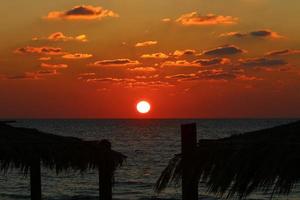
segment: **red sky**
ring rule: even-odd
[[[46,0],[41,2],[16,0],[2,3],[0,10],[4,17],[0,18],[0,38],[1,42],[0,53],[0,118],[201,118],[300,117],[300,45],[298,20],[300,16],[299,10],[300,2],[292,0],[205,0],[159,0],[147,1],[143,0],[77,1],[62,0],[58,1]],[[139,100],[148,100],[152,106],[151,112],[145,115],[139,114],[134,107]]]

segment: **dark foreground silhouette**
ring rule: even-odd
[[[156,185],[156,191],[159,192],[168,186],[172,182],[178,183],[181,180],[187,179],[192,187],[200,181],[205,183],[209,193],[212,193],[219,197],[226,198],[236,198],[243,199],[253,192],[258,190],[270,194],[270,199],[276,194],[283,194],[288,195],[292,190],[295,185],[300,179],[300,121],[292,123],[258,131],[251,132],[222,139],[214,140],[200,140],[197,144],[196,148],[189,154],[188,166],[185,162],[183,154],[177,154],[174,158],[170,160],[169,164],[162,173]],[[186,167],[189,173],[184,175]]]
[[[65,137],[41,132],[35,129],[22,128],[18,128],[11,126],[4,122],[0,122],[0,170],[5,173],[7,172],[9,168],[16,168],[23,172],[25,175],[30,174],[31,192],[31,200],[41,200],[41,165],[47,168],[56,170],[57,174],[69,169],[82,172],[83,172],[89,169],[99,169],[99,192],[101,200],[110,200],[112,197],[112,181],[113,175],[117,167],[121,166],[126,157],[122,154],[111,149],[110,142],[106,140],[98,141],[86,141],[72,137]]]

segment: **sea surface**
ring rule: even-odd
[[[289,119],[277,119],[223,120],[198,120],[194,119],[188,120],[184,119],[168,120],[147,120],[143,119],[139,120],[96,120],[18,120],[13,126],[35,128],[47,132],[65,136],[73,136],[89,140],[96,140],[107,139],[111,141],[113,149],[119,151],[128,156],[125,165],[118,170],[115,176],[115,183],[113,191],[113,199],[118,200],[149,200],[154,199],[173,200],[177,200],[181,199],[181,187],[172,186],[158,195],[153,190],[154,185],[160,174],[174,154],[180,153],[180,125],[186,123],[197,122],[198,139],[205,138],[220,138],[249,131],[256,130],[290,122],[295,120]],[[96,200],[98,197],[98,176],[96,171],[89,171],[82,174],[71,171],[58,175],[53,171],[42,168],[42,188],[44,199],[49,200]],[[29,192],[29,179],[16,170],[11,170],[8,174],[0,176],[0,200],[30,199]],[[300,189],[296,189],[289,197],[283,196],[274,198],[284,200],[289,199],[295,200],[300,198]],[[211,195],[207,194],[205,188],[200,187],[199,193],[202,194],[200,198],[210,200],[216,199]],[[248,199],[259,200],[268,199],[268,195],[257,193]]]

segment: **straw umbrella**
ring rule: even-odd
[[[16,128],[4,123],[0,123],[0,171],[7,173],[9,168],[16,168],[23,172],[26,176],[30,171],[31,185],[31,198],[34,200],[41,200],[41,189],[40,166],[41,165],[47,168],[56,170],[57,173],[70,169],[76,170],[82,172],[91,169],[99,169],[100,199],[107,200],[111,199],[111,185],[113,174],[118,167],[121,166],[126,157],[122,154],[111,149],[110,143],[106,140],[98,141],[86,141],[73,137],[65,137],[41,132],[35,129],[21,128]]]
[[[288,195],[293,189],[295,185],[300,179],[300,121],[289,124],[233,136],[226,138],[214,140],[200,140],[195,151],[192,156],[194,161],[189,167],[193,176],[197,177],[198,181],[202,182],[206,185],[208,193],[214,194],[218,197],[244,199],[252,193],[256,191],[261,191],[269,194],[271,199],[275,195],[283,194]],[[177,154],[170,161],[168,165],[162,173],[156,184],[155,191],[160,192],[172,182],[178,183],[182,175],[182,158],[181,154]]]

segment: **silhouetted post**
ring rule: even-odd
[[[113,170],[113,164],[109,154],[110,154],[111,150],[111,146],[110,142],[106,140],[103,140],[99,143],[102,143],[105,149],[105,153],[106,152],[104,156],[106,157],[105,162],[101,164],[102,165],[98,168],[99,178],[99,199],[102,200],[112,200],[112,190]]]
[[[36,158],[32,160],[30,168],[30,176],[31,194],[31,200],[40,200],[42,199],[41,190],[41,174],[40,159],[38,158]]]
[[[194,123],[192,124],[186,124],[181,126],[181,135],[182,157],[183,168],[182,179],[182,200],[198,200],[198,180],[197,178],[191,169],[191,168],[193,164],[193,156],[196,150],[197,144],[197,135],[196,124]]]

